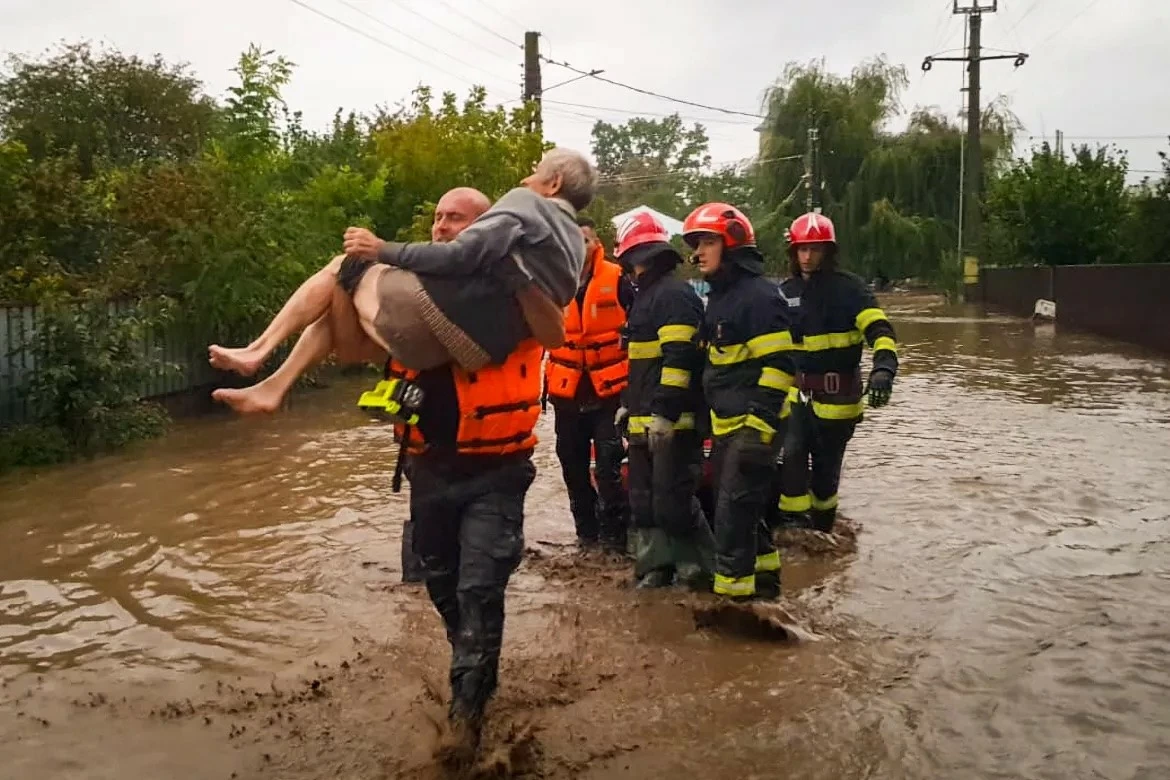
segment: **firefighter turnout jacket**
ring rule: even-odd
[[[762,441],[771,443],[779,427],[784,402],[794,380],[790,366],[794,343],[787,326],[787,311],[774,283],[763,277],[763,261],[755,247],[741,247],[728,252],[718,273],[712,277],[702,335],[706,350],[706,363],[703,374],[704,396],[710,409],[712,433],[719,437],[747,427],[760,431]]]
[[[565,309],[565,343],[550,353],[546,374],[546,381],[549,397],[570,400],[582,395],[604,399],[619,395],[627,386],[628,376],[627,356],[622,344],[622,333],[627,320],[621,297],[623,275],[620,265],[605,260],[603,249],[599,246],[590,261],[592,265],[590,277],[583,290]],[[583,379],[591,384],[591,388],[580,388]]]
[[[631,307],[626,328],[629,363],[629,382],[624,401],[629,412],[628,429],[631,438],[644,436],[653,416],[661,416],[673,422],[675,430],[697,430],[697,416],[703,408],[699,376],[702,366],[699,337],[703,314],[703,302],[689,283],[668,273],[639,280],[637,294]]]
[[[895,376],[898,366],[896,337],[893,327],[871,291],[859,277],[838,269],[814,272],[807,280],[800,276],[790,277],[780,284],[781,295],[787,305],[791,335],[798,349],[790,353],[791,361],[787,370],[795,375],[793,393],[802,390],[811,396],[812,410],[817,419],[856,422],[862,418],[864,383],[861,376],[862,343],[868,343],[873,352],[873,371],[884,370]]]

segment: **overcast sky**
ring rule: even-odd
[[[911,79],[904,106],[933,105],[953,113],[959,109],[962,65],[940,62],[926,75],[919,69],[924,55],[962,48],[965,19],[951,13],[952,0],[835,0],[821,3],[787,0],[593,0],[569,3],[533,0],[1,0],[0,53],[36,53],[64,39],[103,42],[128,52],[188,61],[213,95],[221,95],[234,78],[229,69],[251,41],[280,52],[298,64],[285,98],[315,126],[327,121],[338,106],[363,110],[400,101],[420,82],[464,93],[472,82],[485,84],[494,103],[518,97],[524,30],[540,30],[543,55],[585,69],[601,68],[609,78],[669,96],[750,113],[759,112],[762,95],[788,62],[824,58],[831,69],[844,73],[865,58],[881,54],[907,67]],[[1008,59],[984,64],[984,103],[1004,93],[1025,125],[1023,145],[1063,130],[1069,142],[1114,142],[1129,151],[1132,168],[1159,169],[1156,151],[1169,148],[1170,120],[1170,0],[999,0],[999,12],[984,17],[983,44],[1006,51],[1028,51],[1032,58],[1017,71]],[[708,126],[714,161],[732,161],[756,151],[755,120],[675,104],[587,78],[547,92],[545,134],[558,144],[587,149],[593,120],[621,121],[635,114],[679,113]],[[546,63],[542,74],[546,89],[576,74]],[[368,39],[308,9],[305,5],[365,32]]]

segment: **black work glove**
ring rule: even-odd
[[[867,388],[869,407],[874,408],[879,408],[888,404],[891,397],[894,378],[893,374],[885,369],[875,369],[870,376]]]

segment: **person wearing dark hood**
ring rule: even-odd
[[[797,217],[788,230],[789,276],[779,288],[788,309],[793,339],[801,348],[793,353],[795,381],[781,470],[781,494],[779,505],[781,524],[832,532],[838,507],[838,488],[846,447],[863,415],[865,396],[874,409],[888,404],[898,366],[895,330],[863,280],[838,268],[835,229],[830,219],[816,212]],[[873,367],[865,388],[861,379],[862,343],[868,343],[873,353]]]
[[[556,448],[569,498],[579,544],[586,548],[600,544],[607,552],[625,553],[627,546],[628,504],[621,476],[621,465],[625,452],[615,421],[621,394],[627,384],[628,366],[622,336],[634,290],[618,264],[608,261],[591,219],[578,217],[587,256],[576,296],[565,309],[565,344],[549,353],[545,377],[545,393],[555,409]],[[591,479],[590,466],[591,447],[595,454],[596,466]]]
[[[629,363],[629,383],[616,419],[628,427],[628,483],[637,588],[651,588],[681,585],[708,591],[712,580],[714,539],[695,493],[701,477],[703,451],[700,427],[704,410],[699,382],[703,362],[698,340],[704,305],[692,286],[673,273],[683,259],[669,243],[670,234],[652,215],[640,211],[618,227],[615,257],[633,274],[636,294],[628,315],[626,334]]]
[[[764,265],[749,219],[738,209],[725,203],[708,203],[694,210],[684,222],[684,239],[695,251],[695,259],[710,288],[702,335],[708,349],[703,376],[704,395],[710,411],[713,438],[712,461],[714,467],[716,562],[713,591],[736,600],[779,598],[781,562],[766,521],[770,488],[774,481],[782,410],[794,377],[784,367],[793,346],[787,323],[787,313],[775,285],[763,276]]]

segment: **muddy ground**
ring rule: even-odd
[[[192,675],[162,686],[118,681],[73,685],[62,675],[4,683],[0,732],[9,735],[0,753],[13,777],[108,778],[163,776],[194,778],[481,778],[662,777],[697,768],[671,749],[674,744],[718,736],[703,720],[716,711],[747,706],[732,722],[767,724],[770,703],[789,721],[817,708],[815,697],[786,694],[799,688],[800,680],[776,678],[774,688],[747,702],[738,696],[713,709],[710,699],[724,696],[704,669],[695,675],[688,667],[704,658],[685,659],[677,646],[723,644],[749,654],[752,647],[781,660],[801,643],[840,644],[858,640],[848,627],[817,617],[808,604],[818,596],[815,584],[773,605],[728,608],[712,598],[674,590],[645,593],[630,588],[630,565],[622,559],[537,540],[529,548],[517,580],[539,579],[550,589],[567,592],[561,605],[548,604],[545,629],[520,641],[507,637],[499,693],[491,706],[480,759],[475,768],[457,773],[435,759],[444,736],[448,652],[436,617],[422,610],[413,615],[408,630],[391,643],[357,635],[340,639],[331,652],[262,677]],[[846,519],[837,535],[787,531],[782,537],[784,558],[798,577],[804,564],[843,565],[856,550],[856,526]],[[814,663],[804,671],[831,675],[818,683],[844,691],[853,676],[848,665]],[[387,566],[387,582],[371,585],[425,603],[422,586],[400,584]],[[705,718],[688,717],[688,702],[707,699],[694,710]],[[727,769],[726,758],[711,744],[711,758]],[[603,610],[589,594],[608,593]]]

